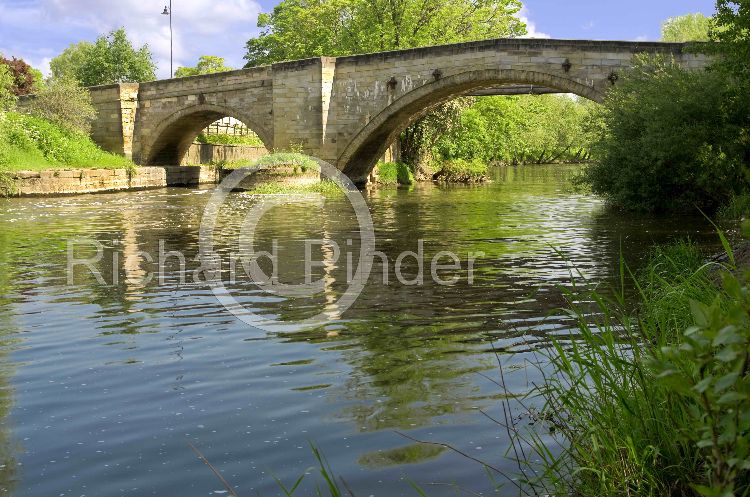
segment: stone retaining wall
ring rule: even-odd
[[[258,147],[243,145],[224,145],[193,143],[188,150],[182,162],[183,165],[192,165],[216,163],[223,161],[231,162],[241,160],[254,160],[269,154],[268,150],[264,147]]]
[[[8,174],[14,183],[13,196],[36,196],[78,194],[136,189],[159,188],[170,186],[193,186],[206,183],[216,183],[218,179],[218,170],[211,167],[167,166],[165,167],[139,167],[132,173],[124,169],[57,169],[38,171],[21,171]]]

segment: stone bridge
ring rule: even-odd
[[[618,83],[637,52],[658,53],[673,57],[686,68],[703,68],[707,63],[706,55],[689,53],[682,44],[606,41],[577,41],[534,39],[497,39],[344,57],[321,57],[215,74],[135,84],[121,84],[92,88],[92,97],[99,112],[93,133],[93,139],[107,150],[129,156],[140,165],[178,165],[198,133],[213,121],[228,116],[238,119],[255,131],[269,150],[301,146],[305,152],[334,164],[357,183],[363,183],[376,162],[401,131],[436,105],[462,95],[508,94],[561,92],[570,93],[601,102],[609,88]]]

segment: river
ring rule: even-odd
[[[551,336],[575,335],[575,329],[558,309],[565,304],[560,288],[571,287],[571,268],[604,287],[616,284],[617,263],[622,250],[635,268],[653,243],[687,235],[707,246],[717,245],[711,226],[699,218],[661,219],[612,213],[597,198],[574,191],[569,182],[580,167],[537,166],[493,170],[493,183],[479,186],[418,184],[412,188],[380,188],[364,194],[375,226],[376,246],[393,263],[403,251],[417,251],[421,239],[427,263],[437,252],[452,251],[462,260],[461,268],[445,272],[459,279],[450,287],[427,278],[423,284],[410,286],[382,279],[382,260],[376,261],[370,281],[351,308],[325,326],[302,330],[293,322],[322,310],[347,289],[343,253],[358,230],[350,205],[342,198],[327,198],[321,209],[292,202],[269,211],[259,224],[256,242],[268,250],[275,239],[284,252],[281,279],[301,280],[302,240],[312,237],[337,242],[342,258],[318,268],[325,289],[313,298],[273,296],[246,282],[236,282],[230,290],[256,313],[270,315],[287,324],[270,333],[260,333],[226,311],[205,283],[193,281],[201,218],[212,189],[169,189],[47,199],[0,199],[0,464],[0,486],[6,496],[226,496],[221,484],[193,452],[188,442],[200,449],[242,496],[281,495],[274,476],[289,485],[315,463],[309,444],[315,444],[358,496],[415,495],[408,482],[453,484],[490,495],[493,486],[480,466],[466,458],[434,446],[420,446],[401,435],[450,444],[512,472],[513,464],[502,458],[508,448],[508,435],[480,412],[500,417],[503,391],[486,376],[497,378],[498,359],[505,370],[508,390],[522,394],[536,378]],[[261,199],[235,192],[226,201],[215,240],[219,253],[228,253],[238,237],[237,221]],[[101,243],[103,257],[95,266],[106,284],[100,284],[88,268],[81,266],[67,274],[68,239],[79,259],[95,255],[94,242]],[[183,267],[175,256],[164,263],[161,282],[143,278],[159,268],[138,252],[158,254],[161,239],[163,251],[183,250],[188,259]],[[430,496],[457,495],[451,486],[427,485]],[[405,273],[416,274],[414,258],[405,258]],[[300,495],[308,495],[317,475],[310,475]],[[483,253],[468,270],[468,253]]]

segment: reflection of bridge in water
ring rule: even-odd
[[[100,116],[94,126],[94,139],[108,150],[130,156],[141,165],[178,164],[197,134],[209,124],[225,116],[230,116],[243,122],[260,137],[267,149],[284,149],[297,144],[307,153],[334,164],[357,182],[363,182],[376,161],[404,128],[437,105],[462,95],[570,93],[601,102],[608,89],[617,84],[637,53],[661,54],[672,57],[686,68],[704,68],[707,63],[707,56],[687,52],[683,44],[605,41],[521,39],[496,39],[465,43],[344,57],[320,57],[222,73],[138,84],[123,84],[93,88],[92,95]]]

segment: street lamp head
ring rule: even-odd
[[[170,12],[168,7],[166,5],[164,8],[164,12],[163,10],[162,15],[170,15]]]

